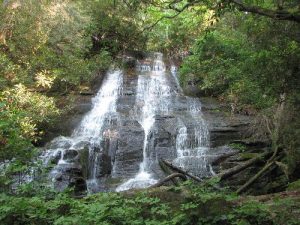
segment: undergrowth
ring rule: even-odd
[[[263,224],[266,225],[287,225],[299,224],[297,217],[299,210],[300,203],[294,200],[288,198],[284,199],[275,199],[274,201],[262,203],[252,199],[245,201],[234,194],[227,191],[214,191],[212,184],[196,185],[190,182],[186,182],[183,186],[177,187],[160,188],[140,191],[133,191],[121,193],[101,193],[90,195],[84,198],[79,199],[72,197],[71,192],[56,193],[41,187],[38,194],[36,187],[32,187],[28,186],[16,196],[11,196],[4,194],[0,194],[0,224],[45,224],[68,225],[82,224],[83,225],[93,224],[118,225],[140,225],[144,224],[149,225],[189,225],[200,224],[207,225],[222,224],[245,225]],[[33,191],[31,188],[35,189],[34,195],[29,194]]]

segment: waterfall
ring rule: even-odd
[[[88,172],[88,185],[94,183],[97,179],[98,167],[98,163],[101,152],[101,142],[104,138],[104,126],[110,123],[117,115],[116,108],[116,104],[118,97],[121,93],[122,87],[122,72],[118,70],[108,72],[108,73],[103,82],[102,86],[96,95],[92,100],[92,108],[90,112],[85,115],[77,128],[75,129],[70,137],[64,137],[62,136],[55,139],[50,143],[50,147],[42,157],[47,165],[49,160],[58,156],[60,157],[56,167],[52,171],[50,174],[53,179],[61,169],[67,167],[72,168],[77,166],[74,160],[79,153],[83,148],[87,147],[89,151],[89,162],[85,162],[89,165]],[[74,157],[68,160],[65,159],[70,157],[73,153]]]
[[[138,78],[137,93],[135,108],[136,106],[135,115],[140,123],[144,130],[143,159],[140,165],[140,168],[138,173],[134,178],[130,179],[126,182],[118,187],[116,190],[119,191],[127,190],[133,188],[142,188],[147,187],[157,182],[157,180],[152,178],[150,169],[151,165],[151,159],[147,153],[152,151],[151,149],[149,152],[149,142],[151,131],[155,122],[155,115],[159,113],[163,114],[168,112],[168,107],[169,101],[166,100],[170,94],[170,87],[168,86],[164,76],[165,74],[165,65],[162,59],[162,54],[158,53],[154,55],[153,65],[149,68],[152,68],[152,70],[146,74],[140,74]],[[145,72],[143,65],[138,65],[137,69],[141,72]],[[140,110],[141,104],[142,106]]]
[[[187,97],[186,100],[189,107],[187,111],[191,120],[192,126],[188,129],[185,124],[179,125],[178,133],[176,137],[176,144],[177,158],[172,162],[176,165],[184,169],[189,167],[189,171],[195,175],[200,176],[212,175],[212,170],[206,159],[206,153],[209,149],[210,144],[208,126],[204,120],[201,108],[201,103],[198,98]],[[172,63],[171,68],[171,73],[177,84],[180,92],[179,93],[183,95],[183,91],[180,87],[177,74],[177,68]]]
[[[78,126],[69,137],[58,137],[49,143],[43,157],[45,164],[54,162],[55,166],[49,173],[56,189],[63,190],[73,184],[80,185],[90,192],[106,191],[111,190],[122,191],[134,188],[145,188],[154,184],[164,176],[158,165],[158,160],[163,158],[199,177],[209,176],[213,173],[207,159],[207,153],[209,149],[209,135],[208,128],[201,110],[201,102],[196,98],[186,97],[180,87],[177,77],[177,68],[173,65],[166,67],[161,53],[155,53],[144,59],[137,61],[135,73],[124,73],[118,70],[108,72],[97,95],[92,99],[92,108],[83,118]]]
[[[189,172],[193,173],[195,175],[200,176],[211,175],[211,169],[207,163],[206,157],[206,153],[209,149],[209,136],[208,127],[203,118],[201,110],[201,104],[197,100],[192,98],[188,98],[188,102],[190,107],[188,111],[191,117],[193,123],[193,127],[189,129],[184,125],[180,127],[176,138],[176,143],[177,157],[173,163],[178,166],[182,168],[189,168]]]
[[[135,176],[116,188],[116,191],[122,191],[134,188],[145,188],[157,182],[153,175],[152,164],[157,164],[157,157],[150,157],[157,154],[150,143],[151,138],[155,123],[155,116],[171,115],[175,116],[175,111],[173,102],[184,95],[178,81],[175,66],[172,66],[170,72],[177,86],[173,91],[171,88],[169,72],[165,70],[162,54],[156,53],[152,58],[144,59],[145,66],[142,62],[138,62],[137,69],[139,73],[138,79],[137,92],[134,114],[143,128],[145,134],[143,150],[143,160],[140,165],[139,171]],[[197,99],[185,97],[185,103],[189,106],[186,110],[187,115],[176,115],[180,123],[174,124],[174,128],[177,128],[176,143],[175,145],[177,156],[173,161],[173,163],[183,168],[190,168],[191,172],[197,175],[207,173],[208,166],[206,162],[205,153],[208,149],[209,145],[209,136],[208,129],[201,112],[201,104]],[[190,121],[184,121],[187,117]],[[152,66],[148,65],[151,60]]]

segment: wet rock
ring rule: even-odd
[[[79,92],[81,93],[79,94],[84,95],[94,95],[95,93],[93,91],[89,90],[84,90]]]
[[[63,160],[67,161],[68,162],[72,162],[76,160],[78,155],[78,151],[76,150],[68,149],[70,150],[65,150],[63,154]]]
[[[91,144],[89,143],[91,142],[85,141],[81,141],[77,143],[72,146],[73,149],[84,149]]]
[[[119,128],[118,133],[117,148],[114,159],[113,166],[113,170],[112,177],[131,177],[137,173],[139,169],[139,166],[143,159],[143,152],[144,132],[142,127],[137,121],[133,120],[124,120]]]
[[[135,91],[131,90],[126,90],[128,91],[124,91],[123,94],[123,95],[128,96],[133,96],[135,93]]]
[[[63,178],[63,174],[61,173],[57,173],[54,178],[55,180],[61,182]]]
[[[91,109],[92,105],[92,103],[90,102],[85,102],[87,103],[83,103],[76,105],[73,109],[73,113],[79,114],[82,115],[89,111]],[[92,93],[91,95],[93,95]]]
[[[85,179],[81,177],[75,177],[70,179],[70,183],[69,185],[70,187],[74,187],[74,191],[75,195],[80,195],[85,194],[85,193],[87,189],[87,187]]]
[[[165,131],[163,131],[158,134],[157,133],[157,138],[155,138],[154,143],[154,147],[169,147],[173,145],[172,140],[172,138],[170,133]]]
[[[56,168],[56,172],[54,176],[54,188],[58,191],[63,191],[67,188],[71,188],[74,187],[74,191],[76,195],[82,194],[82,193],[86,192],[86,184],[85,180],[82,175],[82,171],[80,167],[78,166],[73,166],[69,165],[60,165],[60,166]]]
[[[118,112],[123,114],[125,115],[129,115],[129,113],[133,110],[135,109],[133,107],[135,103],[135,97],[133,96],[124,95],[122,96],[118,99],[117,108],[117,110]],[[126,90],[125,93],[127,92]]]
[[[199,96],[203,94],[203,90],[202,92],[200,88],[199,90],[199,86],[194,84],[190,84],[192,83],[188,84],[183,88],[184,93],[189,96],[195,96],[195,97]]]
[[[79,151],[79,164],[80,164],[83,177],[86,179],[88,178],[89,170],[89,150],[87,147]]]
[[[112,163],[115,159],[116,151],[117,151],[118,147],[118,137],[120,136],[115,136],[111,138],[110,137],[109,142],[108,155],[110,156]]]
[[[62,154],[63,153],[59,150],[57,151],[55,151],[50,158],[49,162],[52,164],[57,164],[61,158]]]
[[[111,174],[112,168],[111,157],[108,155],[104,153],[100,153],[97,158],[98,160],[94,163],[96,163],[96,178],[100,178]]]
[[[246,138],[246,137],[250,136],[249,130],[252,118],[251,116],[247,116],[238,114],[232,114],[227,107],[212,98],[200,98],[202,104],[203,114],[205,119],[209,125],[210,137],[211,146],[213,147],[222,146],[230,143],[235,140],[240,139]]]
[[[123,63],[125,67],[125,68],[130,69],[134,69],[136,65],[136,59],[132,57],[126,56],[128,57],[124,57],[123,59]]]

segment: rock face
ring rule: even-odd
[[[113,170],[112,177],[117,178],[117,177],[124,178],[128,178],[134,176],[139,170],[139,165],[143,158],[143,149],[144,135],[144,131],[141,126],[137,121],[133,120],[124,120],[126,121],[121,121],[121,125],[118,131],[118,136],[116,153],[115,155],[113,165]]]
[[[62,191],[66,189],[66,188],[70,188],[74,187],[74,191],[76,195],[80,195],[85,193],[86,189],[86,182],[83,176],[82,171],[80,167],[68,167],[70,166],[64,167],[62,166],[57,169],[54,179],[54,188],[59,191]]]
[[[247,138],[247,134],[250,135],[249,131],[249,127],[252,119],[250,116],[246,116],[237,114],[231,114],[228,106],[220,104],[216,99],[207,97],[208,98],[200,98],[202,105],[202,111],[205,117],[205,120],[209,123],[210,139],[211,147],[215,147],[225,145],[230,143],[231,141],[236,140],[243,138]]]
[[[51,162],[57,164],[50,174],[50,178],[52,179],[54,187],[57,191],[62,191],[67,188],[74,188],[75,195],[81,195],[86,193],[86,181],[88,170],[86,164],[88,161],[88,149],[81,149],[79,150],[70,149],[66,150],[62,150],[58,151],[54,154],[55,158],[50,158]],[[60,163],[62,161],[65,163]]]

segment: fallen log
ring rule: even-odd
[[[159,161],[159,165],[163,172],[168,176],[172,174],[174,172],[167,166],[166,165],[166,164],[160,160]],[[179,182],[178,178],[172,178],[171,181],[172,181],[174,185],[178,186]]]
[[[237,190],[237,194],[240,194],[247,190],[255,181],[259,178],[270,168],[275,165],[272,169],[269,170],[271,171],[277,167],[275,166],[277,165],[273,163],[275,162],[272,162],[266,165],[256,174],[243,185]]]
[[[165,160],[161,160],[164,164],[173,170],[177,172],[185,175],[198,182],[202,182],[203,181],[202,179],[187,172],[180,168]]]
[[[203,179],[202,179],[187,172],[180,168],[175,166],[171,163],[167,161],[163,160],[161,160],[165,165],[169,167],[173,170],[179,173],[183,174],[188,177],[198,182],[202,182],[205,180]],[[213,184],[211,184],[208,182],[205,183],[209,185],[213,188],[219,191],[222,189]]]
[[[188,180],[187,179],[186,176],[181,173],[174,173],[161,180],[157,183],[149,187],[150,188],[154,188],[159,187],[163,185],[167,182],[173,180],[175,178],[180,178],[184,181]]]
[[[221,180],[227,179],[228,178],[236,174],[253,165],[257,163],[263,159],[265,157],[271,153],[266,153],[259,155],[259,156],[249,160],[244,163],[240,165],[238,165],[223,172],[217,175],[220,179]]]
[[[275,158],[272,156],[261,170],[250,179],[242,186],[237,190],[237,193],[240,194],[248,189],[256,180],[262,176],[268,174],[266,173],[267,171],[269,172],[273,171],[277,166],[278,165],[274,162],[279,159],[280,159],[281,156],[279,156],[276,158]]]

